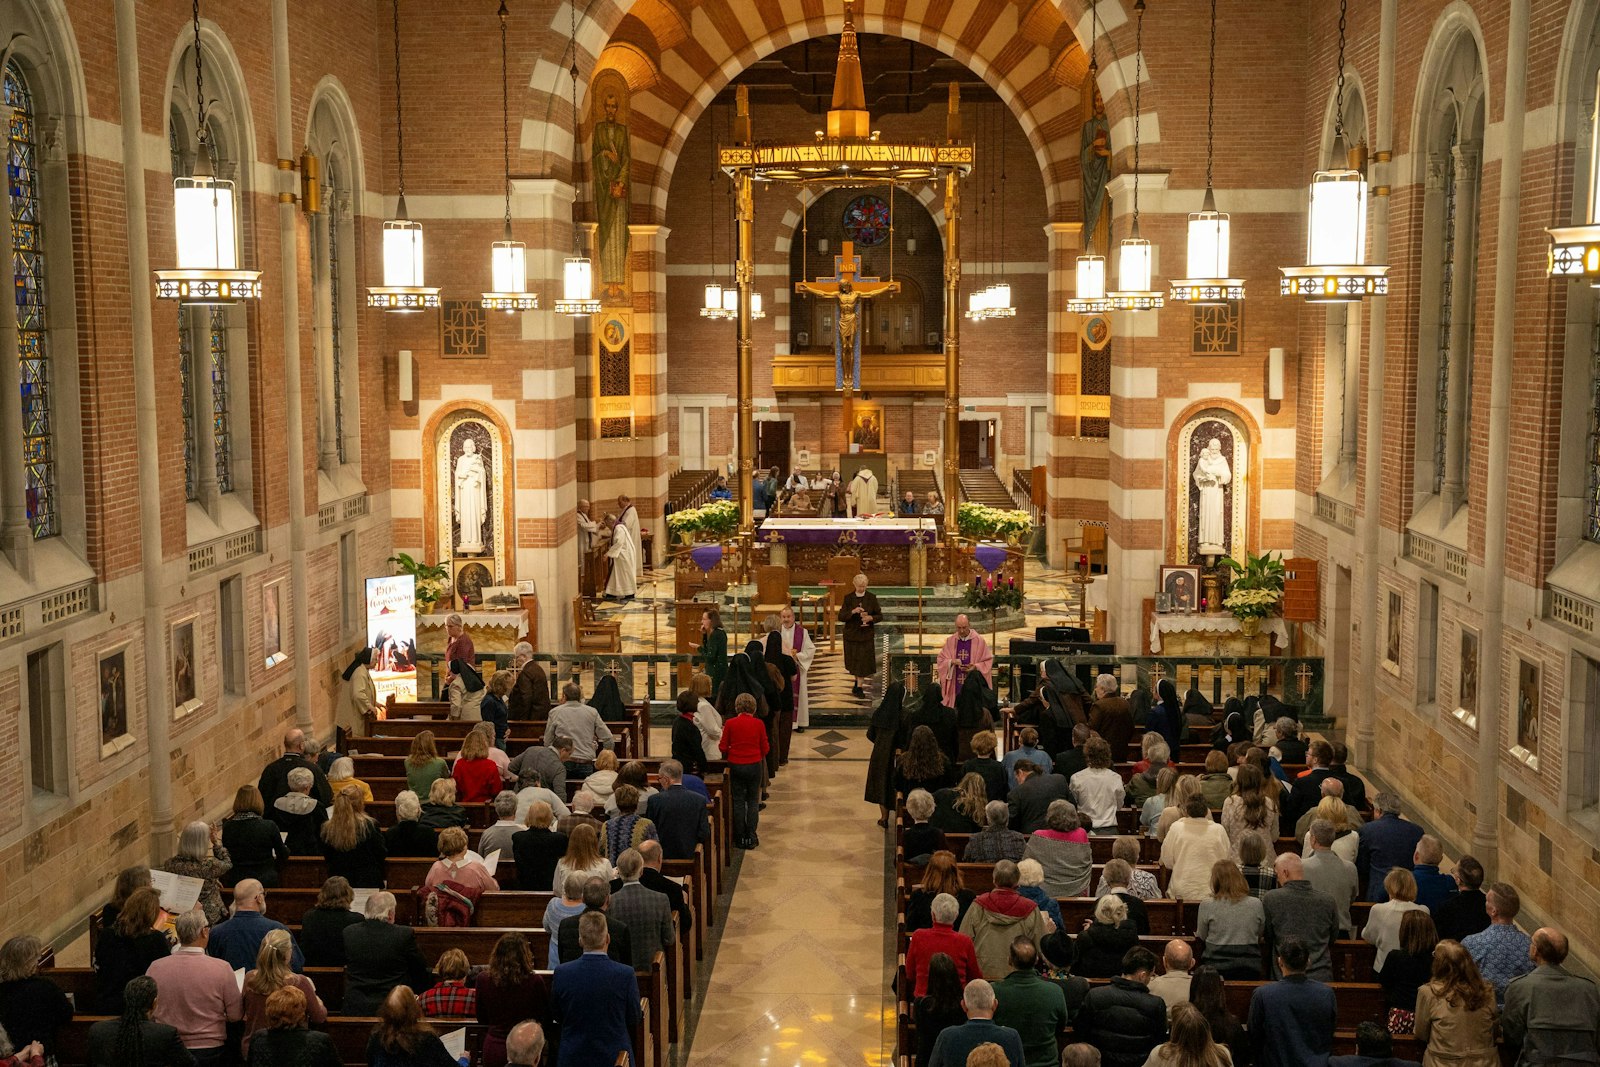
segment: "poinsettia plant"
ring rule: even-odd
[[[1237,619],[1264,618],[1276,613],[1283,596],[1286,569],[1281,559],[1270,552],[1258,556],[1247,552],[1243,561],[1225,556],[1220,562],[1234,574],[1222,605]]]
[[[674,533],[691,537],[698,532],[713,535],[713,539],[724,539],[737,531],[739,520],[739,505],[732,501],[714,501],[700,507],[684,509],[674,512],[666,518],[668,528]]]
[[[1019,541],[1029,536],[1033,528],[1033,522],[1027,511],[1016,509],[999,509],[971,502],[964,502],[959,505],[956,524],[963,535],[975,539],[996,538],[1012,541]]]

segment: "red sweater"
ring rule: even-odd
[[[950,925],[935,923],[932,927],[914,931],[906,953],[906,968],[914,980],[914,997],[926,995],[929,967],[933,955],[942,952],[948,954],[955,965],[962,987],[971,979],[982,977],[982,972],[971,937],[953,929]]]
[[[485,757],[477,759],[458,759],[455,763],[452,775],[457,787],[457,802],[461,804],[486,802],[494,799],[501,788],[501,778],[499,770],[493,760]]]
[[[765,724],[754,716],[747,713],[737,715],[725,722],[718,747],[730,764],[743,765],[761,762],[769,750],[768,739]]]

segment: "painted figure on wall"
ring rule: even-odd
[[[1110,175],[1109,127],[1103,101],[1091,71],[1086,88],[1092,95],[1092,112],[1080,129],[1080,170],[1082,178],[1083,228],[1084,242],[1106,255],[1109,249],[1109,213],[1107,209],[1107,185]]]
[[[625,87],[620,81],[607,78],[596,84],[605,117],[594,124],[592,140],[592,160],[597,218],[597,248],[602,300],[608,303],[628,301],[628,260],[630,248],[631,183],[630,179],[631,155],[628,126],[621,112]]]

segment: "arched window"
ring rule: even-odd
[[[241,524],[253,505],[250,499],[248,392],[248,310],[240,305],[180,305],[175,311],[179,354],[179,381],[183,421],[186,500],[200,505],[214,520],[229,528]],[[243,108],[234,87],[228,83],[212,48],[204,51],[207,86],[206,140],[216,174],[236,181],[240,211],[239,247],[246,248],[249,172],[248,157],[239,120]],[[187,83],[187,72],[193,70],[193,47],[189,47],[176,67],[172,89],[173,105],[168,119],[173,177],[192,174],[198,151],[197,123],[192,110],[192,86]],[[223,515],[226,500],[230,516]]]
[[[35,540],[55,536],[61,531],[57,492],[57,459],[54,422],[50,335],[50,310],[41,194],[39,136],[34,100],[26,77],[16,61],[8,61],[3,72],[3,90],[9,116],[7,153],[17,321],[27,521]]]
[[[310,251],[312,302],[318,388],[318,467],[331,477],[347,466],[356,476],[359,462],[360,423],[357,324],[358,317],[353,190],[359,188],[358,165],[353,155],[357,137],[347,109],[336,92],[323,92],[314,106],[307,138],[311,151],[321,161],[321,213],[310,218]],[[358,477],[331,487],[335,499],[360,490]]]
[[[1467,501],[1470,463],[1472,387],[1484,106],[1482,69],[1476,37],[1463,27],[1437,52],[1438,60],[1425,80],[1419,128],[1425,178],[1416,408],[1415,485],[1419,509],[1436,499],[1438,527],[1445,527]]]

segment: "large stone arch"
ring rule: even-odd
[[[579,70],[609,67],[620,71],[633,91],[632,124],[635,143],[635,222],[661,222],[672,171],[690,131],[717,93],[755,61],[791,43],[838,32],[842,7],[808,15],[799,5],[785,2],[775,11],[739,0],[707,0],[686,13],[671,0],[608,0],[578,25]],[[919,41],[964,63],[994,89],[1021,125],[1040,164],[1051,218],[1066,222],[1076,215],[1078,89],[1087,70],[1090,20],[1087,0],[1008,0],[998,15],[975,6],[961,23],[955,14],[939,21],[900,10],[894,0],[863,0],[857,18],[858,30]],[[1131,141],[1134,27],[1122,0],[1099,0],[1099,82],[1117,146]],[[553,105],[529,122],[524,148],[545,148],[555,159],[567,154],[562,143],[572,129]],[[1155,80],[1141,57],[1140,78],[1144,84],[1142,141],[1147,148],[1160,143]],[[545,77],[535,72],[533,88],[564,97],[568,90],[553,64],[543,64]],[[580,84],[579,114],[586,112]]]

